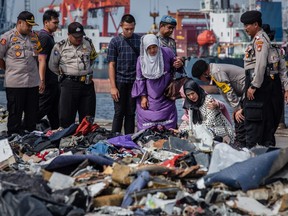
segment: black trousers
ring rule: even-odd
[[[246,135],[245,122],[243,121],[238,123],[235,118],[235,116],[233,116],[235,128],[235,144],[236,142],[239,146],[240,147],[246,147]],[[244,113],[242,110],[242,114],[244,115]]]
[[[35,130],[37,118],[36,114],[38,110],[38,95],[39,87],[25,88],[6,88],[7,108],[9,113],[8,118],[7,126],[8,130],[8,135],[11,135],[13,133],[19,133],[21,134],[23,130],[31,131]],[[22,116],[24,112],[24,120],[22,126]]]
[[[59,128],[59,105],[60,91],[59,84],[57,83],[55,84],[46,85],[45,90],[43,94],[39,94],[39,109],[37,122],[39,122],[43,117],[47,115],[51,128],[51,129],[55,129]]]
[[[277,74],[273,79],[269,76],[265,76],[264,80],[262,84],[261,88],[257,89],[254,95],[255,99],[251,101],[246,99],[244,105],[244,109],[246,136],[246,141],[247,147],[251,148],[257,144],[264,146],[275,146],[275,137],[274,135],[277,129],[281,116],[283,109],[283,95],[280,78]],[[257,117],[253,119],[253,115]],[[253,109],[253,104],[256,105]]]
[[[130,134],[134,133],[135,129],[135,119],[136,101],[135,99],[131,97],[131,92],[133,85],[133,83],[121,83],[117,82],[116,85],[120,95],[119,101],[117,102],[114,101],[114,114],[112,126],[112,132],[117,132],[121,133],[123,122],[124,120],[124,133],[126,134]]]
[[[79,122],[81,122],[85,116],[90,116],[95,117],[96,101],[96,96],[93,82],[90,84],[86,84],[82,82],[74,81],[67,78],[61,82],[60,87],[60,91],[59,112],[60,126],[66,128],[70,126],[71,124],[75,123],[76,115],[78,111],[79,117]]]

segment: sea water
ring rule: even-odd
[[[100,94],[96,94],[96,118],[101,119],[106,119],[110,120],[113,118],[114,110],[113,102],[111,97],[110,94],[106,93],[98,93]],[[177,101],[176,99],[176,104],[178,116],[178,120],[179,124],[181,122],[181,118],[184,112],[182,107],[183,103],[183,99],[178,99]],[[220,94],[212,94],[212,97],[218,100],[219,100],[225,104],[231,117],[232,115],[233,109],[231,108]],[[285,123],[288,124],[288,105],[285,105]]]
[[[114,112],[114,108],[113,101],[109,93],[97,93],[96,96],[96,119],[111,120],[113,119]],[[178,115],[178,120],[179,124],[181,122],[181,118],[184,112],[182,107],[183,101],[183,99],[178,99],[177,101],[176,99],[176,104]],[[221,101],[226,104],[226,106],[231,116],[233,111],[231,107],[226,103],[223,97],[219,94],[212,94],[212,97]],[[0,105],[6,107],[7,102],[6,97],[5,91],[0,91]],[[288,107],[286,104],[285,107],[285,123],[288,124]]]

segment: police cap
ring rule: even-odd
[[[84,30],[83,25],[82,25],[78,22],[73,22],[69,24],[68,27],[68,33],[72,35],[74,37],[80,37],[84,35],[85,35],[85,34]]]
[[[164,23],[169,24],[176,26],[177,24],[176,19],[171,16],[167,15],[165,15],[161,18],[160,23]]]
[[[250,10],[252,11],[247,11],[241,15],[240,21],[245,25],[246,24],[252,24],[256,22],[261,23],[262,23],[262,21],[261,16],[262,16],[261,12],[254,10]]]
[[[33,14],[28,11],[23,11],[18,15],[17,19],[20,20],[22,20],[26,22],[29,25],[34,26],[39,24],[35,23],[35,19]]]

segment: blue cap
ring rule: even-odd
[[[171,16],[167,15],[165,15],[161,18],[160,23],[165,23],[170,24],[176,26],[177,24],[176,19]]]

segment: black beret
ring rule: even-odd
[[[196,78],[199,78],[204,72],[208,70],[208,66],[209,66],[207,62],[201,59],[197,61],[193,64],[192,71],[192,76]]]
[[[254,10],[250,10],[252,11],[247,11],[241,15],[240,21],[245,25],[246,24],[252,24],[256,22],[261,22],[262,24],[262,21],[261,16],[262,16],[261,12]]]

